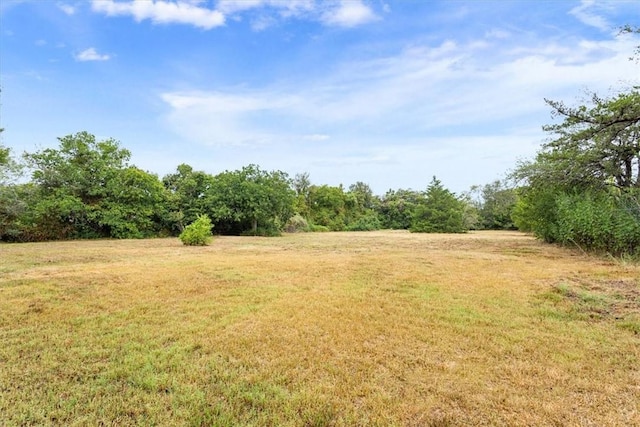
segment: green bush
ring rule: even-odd
[[[332,231],[329,227],[322,225],[311,224],[310,227],[310,231],[313,232],[327,232]]]
[[[615,256],[637,256],[640,252],[640,199],[637,193],[630,191],[620,193],[613,190],[601,190],[574,191],[572,192],[538,192],[529,194],[517,204],[514,213],[514,219],[520,226],[524,223],[529,225],[536,235],[550,242],[556,242],[569,246],[577,246],[585,250],[610,253]]]
[[[382,229],[382,225],[379,219],[377,214],[374,212],[370,212],[363,215],[358,218],[353,222],[347,225],[346,230],[349,231],[370,231]]]
[[[191,246],[204,246],[209,244],[212,238],[211,229],[212,231],[212,226],[210,218],[206,215],[199,215],[195,221],[187,226],[179,236],[179,238],[183,244]]]

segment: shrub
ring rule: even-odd
[[[378,230],[382,228],[382,226],[377,214],[374,212],[369,212],[364,215],[359,217],[353,222],[347,225],[346,230],[349,231],[369,231]]]
[[[210,218],[206,215],[199,215],[195,221],[187,226],[179,236],[179,238],[184,245],[195,246],[204,246],[209,244],[212,238],[211,230],[212,226]]]
[[[305,218],[300,215],[301,214],[296,214],[288,220],[285,226],[285,231],[290,233],[303,232],[309,231],[309,225]]]

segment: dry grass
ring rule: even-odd
[[[608,261],[545,245],[519,233],[487,232],[462,235],[423,235],[400,232],[297,234],[280,238],[220,237],[209,247],[185,247],[176,239],[68,242],[0,246],[0,425],[248,425],[263,426],[382,425],[431,426],[499,425],[617,426],[640,425],[640,266]]]

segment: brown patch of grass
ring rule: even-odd
[[[636,279],[595,279],[579,277],[573,277],[564,280],[554,285],[549,293],[543,294],[543,298],[553,301],[556,308],[562,310],[565,315],[592,321],[615,321],[618,326],[640,335],[640,281]]]
[[[640,425],[639,340],[632,327],[622,326],[636,310],[638,266],[618,264],[540,243],[521,233],[487,232],[458,235],[428,235],[394,232],[295,234],[279,238],[219,237],[208,247],[185,247],[176,239],[68,242],[0,246],[0,424],[7,425],[269,425],[300,426],[368,425],[429,426],[497,425]],[[592,296],[589,307],[595,307],[600,294],[607,309],[595,320],[574,308],[580,291]],[[567,292],[549,290],[565,283]]]

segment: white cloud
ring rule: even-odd
[[[259,15],[251,17],[251,26],[256,31],[260,31],[277,23],[279,19],[289,19],[293,18],[319,21],[325,25],[349,28],[375,21],[379,19],[371,7],[362,0],[219,0],[214,9],[206,8],[200,0],[133,0],[122,2],[111,0],[92,0],[92,10],[111,16],[130,15],[138,22],[148,19],[157,24],[181,23],[207,29],[223,26],[227,18],[237,21],[242,20],[243,14],[252,13]],[[382,9],[388,11],[388,6]]]
[[[58,3],[57,5],[59,9],[63,12],[68,15],[72,15],[75,14],[76,10],[75,7],[72,6],[67,4],[62,3]]]
[[[110,55],[104,54],[99,54],[96,49],[92,47],[84,50],[81,52],[75,55],[75,59],[80,62],[91,61],[105,61],[110,59]]]
[[[352,27],[371,22],[379,19],[377,15],[366,5],[360,0],[342,0],[330,6],[327,9],[321,16],[321,20],[324,24],[345,27]]]
[[[573,8],[569,13],[573,15],[584,24],[594,27],[602,31],[608,32],[612,30],[612,27],[605,17],[596,13],[593,9],[597,6],[595,0],[582,0],[580,5]]]
[[[638,38],[619,38],[607,41],[585,41],[569,45],[550,45],[545,42],[517,52],[504,48],[490,57],[468,45],[447,41],[435,46],[412,46],[393,56],[345,63],[324,79],[297,81],[262,88],[216,91],[167,92],[161,96],[169,109],[166,122],[176,133],[189,140],[220,147],[234,145],[257,147],[272,144],[289,144],[293,147],[304,141],[321,141],[326,149],[343,150],[349,147],[365,147],[369,150],[387,146],[400,147],[413,144],[431,152],[446,139],[441,136],[464,129],[469,137],[482,141],[501,135],[498,141],[508,141],[510,133],[538,117],[540,127],[551,119],[543,98],[561,99],[571,103],[586,88],[602,92],[622,80],[638,83],[637,65],[627,59]],[[378,160],[386,158],[378,152],[373,158]],[[523,140],[522,136],[514,137],[514,142]],[[476,152],[485,152],[479,145]]]
[[[212,28],[224,25],[225,21],[224,15],[219,11],[198,6],[199,2],[193,2],[179,1],[175,2],[160,0],[135,0],[128,2],[116,2],[113,0],[93,0],[92,7],[94,11],[104,13],[109,16],[130,15],[138,22],[148,19],[157,24],[168,24],[172,23],[187,24],[208,30]]]

